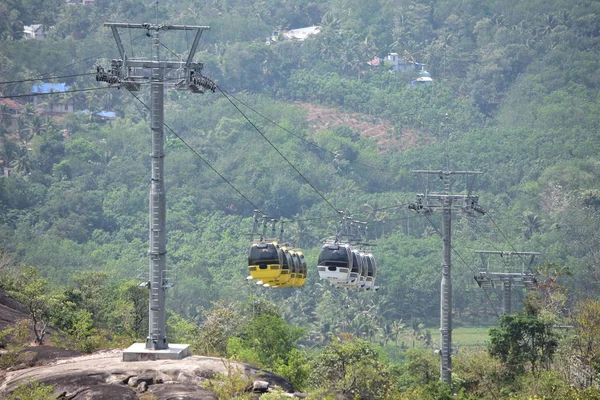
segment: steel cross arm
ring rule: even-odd
[[[105,26],[120,28],[141,29],[154,30],[210,30],[210,26],[180,25],[156,25],[145,23],[140,24],[122,23],[117,23],[106,22],[104,25]]]
[[[426,194],[418,194],[417,196],[422,198],[425,199],[430,199],[442,201],[449,200],[455,202],[453,201],[468,199],[478,199],[478,196],[462,195],[452,195],[433,193],[430,193]]]
[[[127,59],[127,67],[134,68],[140,68],[153,69],[157,68],[164,69],[180,69],[184,67],[186,63],[182,61],[156,61],[136,59]]]
[[[416,173],[425,174],[446,175],[461,175],[459,174],[466,175],[464,174],[472,175],[476,175],[483,174],[483,172],[477,171],[455,171],[433,170],[411,170],[411,172]]]
[[[194,56],[196,52],[199,41],[204,29],[198,29],[195,36],[193,43],[188,55],[185,65],[186,68],[189,68],[192,63]]]
[[[531,273],[508,273],[486,272],[480,272],[477,276],[484,277],[490,280],[499,281],[508,281],[506,280],[515,281],[522,281],[527,280],[527,278],[531,279],[535,277],[535,275]]]
[[[475,253],[484,254],[491,254],[512,255],[539,255],[542,253],[536,252],[531,252],[511,251],[493,251],[479,250],[475,250]]]

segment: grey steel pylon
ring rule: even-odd
[[[165,87],[170,86],[191,91],[195,93],[202,93],[206,90],[216,91],[216,84],[201,74],[204,65],[193,61],[202,32],[211,28],[206,26],[171,25],[153,24],[105,23],[112,31],[121,59],[112,60],[110,69],[106,72],[102,66],[97,67],[96,80],[106,82],[112,86],[123,87],[130,91],[138,91],[141,85],[150,85],[151,95],[151,127],[152,135],[150,204],[149,211],[149,279],[143,285],[149,287],[149,330],[145,347],[151,350],[161,350],[169,348],[166,332],[166,316],[165,289],[173,285],[168,279],[166,265],[166,195],[164,185],[164,105]],[[186,60],[160,60],[160,31],[196,31],[195,37]],[[118,28],[146,30],[152,41],[152,59],[130,58],[125,52],[119,33]],[[145,69],[151,69],[150,78],[137,72]],[[169,73],[175,74],[174,80],[164,78]]]
[[[409,209],[425,215],[431,215],[437,210],[441,210],[442,215],[440,232],[443,244],[442,255],[440,294],[440,347],[438,351],[440,358],[440,379],[451,386],[452,372],[452,284],[451,273],[452,235],[452,211],[461,211],[467,215],[484,214],[483,209],[478,205],[478,196],[473,196],[471,192],[476,178],[481,172],[473,171],[413,170],[412,172],[425,177],[424,183],[425,189],[423,194],[418,194],[416,202],[409,205]],[[451,176],[464,176],[469,181],[466,185],[467,194],[453,194]],[[430,192],[429,183],[429,176],[437,176],[436,182],[442,181],[444,186],[443,194]]]

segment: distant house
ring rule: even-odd
[[[278,31],[273,32],[270,41],[274,42],[280,39],[299,42],[302,42],[312,35],[318,34],[321,30],[321,26],[312,26],[290,30],[282,33],[276,32]]]
[[[112,111],[105,111],[93,112],[87,109],[80,111],[78,111],[78,113],[83,114],[90,116],[91,119],[96,122],[102,122],[115,120],[117,116],[116,112]]]
[[[391,53],[386,56],[384,60],[384,64],[390,66],[392,71],[399,71],[403,72],[408,71],[414,71],[420,69],[424,64],[409,60],[407,60],[399,56],[398,53]]]
[[[59,93],[64,93],[68,91],[70,87],[64,83],[41,83],[32,87],[31,91],[34,107],[38,108],[38,107],[43,106],[45,111],[52,114],[58,113],[60,114],[72,112],[74,111],[73,100],[69,99],[65,100],[57,96],[54,99],[52,95],[44,96],[40,94]]]
[[[24,26],[24,30],[23,31],[25,40],[26,39],[33,39],[44,40],[46,37],[46,33],[43,25],[39,24],[35,24],[35,25]]]
[[[424,71],[423,67],[419,73],[419,78],[418,78],[411,82],[411,86],[415,87],[426,86],[430,85],[433,83],[433,79],[431,77],[430,73],[425,70]]]

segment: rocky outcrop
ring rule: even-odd
[[[4,398],[20,384],[32,379],[48,385],[54,385],[54,392],[57,399],[80,400],[88,399],[101,400],[128,399],[137,400],[146,396],[153,399],[216,400],[216,394],[202,387],[202,383],[218,374],[241,373],[255,383],[249,385],[248,390],[254,392],[257,396],[277,386],[283,389],[292,398],[303,398],[301,394],[296,395],[292,386],[287,380],[270,372],[262,371],[250,365],[213,357],[193,356],[178,360],[123,362],[121,350],[111,350],[90,355],[58,360],[46,365],[13,371],[3,372],[0,378],[0,398]]]
[[[17,321],[24,319],[29,319],[29,313],[25,306],[18,302],[12,297],[5,292],[4,290],[0,289],[0,331],[14,326]]]

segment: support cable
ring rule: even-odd
[[[105,87],[101,87],[81,89],[70,90],[62,92],[58,92],[54,91],[55,92],[41,93],[18,94],[13,95],[1,96],[0,95],[0,99],[13,98],[17,98],[35,96],[57,95],[61,95],[70,93],[83,92],[99,90],[106,89],[113,89],[114,87],[107,86]]]
[[[253,112],[272,124],[291,135],[294,136],[304,142],[313,146],[334,156],[339,156],[334,152],[329,150],[297,134],[282,126],[278,123],[272,119],[266,116],[257,110],[233,95],[220,88],[219,90],[223,93],[226,94]],[[353,162],[353,164],[359,165],[381,172],[388,174],[393,174],[389,171],[380,169],[376,167],[366,164],[358,162]]]
[[[486,214],[494,226],[503,237],[512,249],[518,256],[530,272],[533,273],[525,259],[522,256],[516,249],[513,244],[512,244],[508,238],[491,217],[489,214]]]
[[[97,73],[83,73],[79,74],[75,74],[59,76],[51,76],[39,78],[24,79],[22,80],[6,81],[0,82],[0,85],[21,83],[39,81],[47,79],[49,80],[76,77],[92,75],[94,75]]]
[[[106,51],[99,52],[92,56],[79,61],[76,61],[59,68],[49,72],[41,74],[41,78],[39,80],[49,79],[53,79],[52,77],[48,77],[47,75],[51,75],[57,72],[67,69],[68,67],[82,63],[92,59],[97,59],[97,57],[102,55],[108,52],[108,50],[104,50]],[[21,81],[16,81],[15,84],[20,82]]]
[[[470,223],[470,227],[474,229],[480,236],[485,237],[495,251],[502,252],[502,250],[498,247],[495,244],[491,239],[484,234],[482,230],[477,227],[474,223]],[[504,264],[505,268],[510,268],[510,265],[505,257],[501,257]]]
[[[169,126],[165,122],[164,126],[186,146],[191,151],[226,183],[255,209],[259,210],[261,214],[265,215],[270,218],[274,218],[273,217],[261,211],[259,207],[247,197],[205,159],[200,154]],[[339,214],[337,215],[303,219],[279,219],[288,222],[307,222],[328,219],[335,219],[339,218]],[[149,106],[135,94],[129,91],[134,98],[147,109],[150,111]],[[413,217],[403,217],[405,218],[389,219],[384,220],[387,222],[391,222],[405,220],[409,218],[415,218]],[[405,205],[397,205],[388,207],[378,208],[377,211],[381,210],[397,208],[404,206]],[[384,221],[372,221],[372,223],[380,223]]]
[[[217,88],[223,95],[240,113],[246,120],[270,145],[298,174],[334,211],[337,215],[339,211],[329,200],[328,201],[325,197],[293,164],[283,154],[265,135],[246,115],[231,99],[218,85]]]
[[[471,272],[475,275],[476,275],[476,273],[474,269],[466,262],[460,253],[451,245],[450,247],[454,253]],[[483,291],[494,312],[499,319],[500,315],[489,295],[486,291]],[[438,234],[438,235],[443,236],[439,229],[435,226],[427,214],[422,214],[426,217],[430,224]]]
[[[262,214],[266,215],[246,196],[239,190],[226,178],[217,170],[205,159],[190,145],[179,135],[164,122],[164,126],[174,135],[191,151],[201,160],[239,195],[257,210],[259,210]],[[151,111],[150,107],[137,96],[137,95],[130,91],[127,91],[146,108]]]

